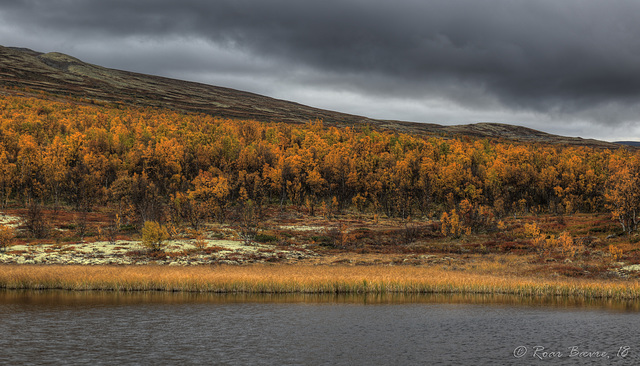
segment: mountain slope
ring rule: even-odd
[[[132,105],[167,108],[186,111],[206,113],[222,117],[293,123],[302,123],[319,119],[330,125],[350,125],[366,123],[376,127],[402,132],[441,135],[465,135],[484,138],[502,138],[524,142],[544,142],[610,148],[618,148],[616,144],[595,140],[557,136],[523,127],[504,124],[482,123],[467,125],[443,126],[438,124],[380,120],[315,108],[296,103],[227,88],[106,68],[86,63],[70,56],[55,52],[46,54],[26,49],[0,46],[0,86],[24,88],[39,90],[58,95],[85,98],[102,101],[123,103]]]
[[[43,54],[32,51],[0,47],[0,84],[8,86],[26,87],[53,93],[135,105],[159,107],[213,114],[224,117],[304,123],[311,119],[319,118],[329,121],[354,123],[367,120],[361,117],[327,111],[236,90],[177,80],[105,68],[85,63],[75,58],[59,53],[51,53]]]

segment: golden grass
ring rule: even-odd
[[[76,290],[141,291],[168,291],[237,293],[365,294],[381,294],[390,293],[503,294],[526,296],[569,296],[587,298],[626,299],[640,299],[640,281],[616,281],[569,279],[543,279],[470,273],[466,272],[448,271],[433,267],[375,266],[367,267],[294,265],[270,266],[266,265],[197,267],[133,266],[36,266],[2,265],[0,269],[0,288],[11,289],[53,289]]]

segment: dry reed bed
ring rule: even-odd
[[[266,265],[198,267],[132,266],[39,266],[1,265],[0,270],[0,288],[11,289],[52,289],[75,290],[214,292],[225,293],[370,293],[374,294],[397,293],[504,294],[527,296],[570,296],[587,298],[640,299],[640,281],[616,281],[569,279],[544,279],[528,277],[512,277],[451,271],[430,267],[406,267],[376,266],[366,267],[291,265],[272,266]]]

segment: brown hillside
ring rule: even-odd
[[[618,148],[617,144],[595,140],[558,136],[518,126],[492,123],[481,123],[466,125],[445,126],[436,124],[381,120],[315,108],[296,103],[227,88],[106,68],[86,63],[73,57],[55,52],[45,54],[22,48],[0,47],[0,86],[37,90],[62,96],[79,97],[108,102],[116,102],[132,105],[168,108],[185,111],[205,113],[222,117],[294,123],[302,123],[319,119],[330,125],[344,125],[367,124],[380,128],[409,133],[444,135],[464,135],[483,138],[500,138],[523,142],[543,142],[609,148]]]

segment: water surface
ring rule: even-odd
[[[188,365],[192,364],[249,365],[322,365],[541,364],[637,364],[640,360],[640,343],[637,330],[640,318],[640,305],[634,302],[606,302],[551,298],[541,299],[526,299],[504,296],[336,296],[268,295],[260,296],[199,294],[0,291],[0,364],[97,364]]]

